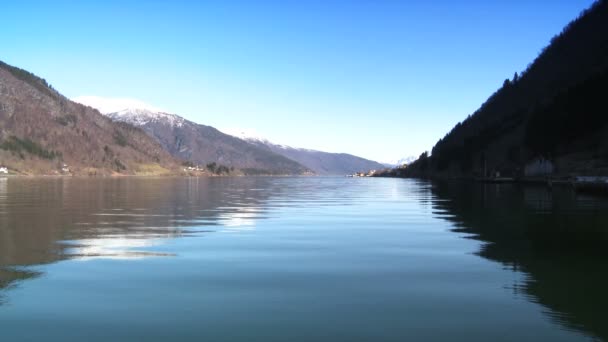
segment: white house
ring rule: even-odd
[[[8,174],[8,171],[7,167],[1,166],[0,167],[0,174]]]

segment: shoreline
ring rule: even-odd
[[[0,179],[17,178],[87,178],[91,179],[98,178],[103,178],[107,179],[112,178],[186,178],[228,178],[251,177],[322,177],[318,175],[273,175],[270,174],[266,175],[248,175],[244,174],[232,175],[190,175],[168,174],[150,174],[146,175],[128,174],[97,175],[87,175],[83,174],[69,175],[36,174],[35,174],[6,174],[0,175]]]
[[[386,178],[404,178],[445,181],[460,181],[480,183],[491,184],[507,184],[537,186],[545,186],[550,189],[554,186],[558,186],[562,187],[566,186],[570,187],[578,193],[608,196],[608,177],[584,177],[580,176],[564,178],[565,177],[523,177],[519,178],[509,177],[484,178],[466,177],[425,177],[405,176],[375,175],[371,177]]]

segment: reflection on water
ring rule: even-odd
[[[168,180],[164,179],[97,179],[12,179],[0,178],[0,247],[0,265],[32,265],[53,262],[63,258],[103,256],[122,257],[138,257],[155,254],[146,252],[144,248],[161,243],[166,239],[211,232],[228,227],[251,226],[254,218],[263,217],[263,209],[257,208],[256,203],[263,200],[263,196],[252,197],[245,189],[260,180],[251,178],[240,180],[238,187],[222,186],[222,182],[211,182],[207,179]]]
[[[260,179],[249,178],[240,180],[238,187],[223,186],[224,182],[195,178],[182,180],[154,179],[65,179],[61,178],[41,179],[14,179],[0,178],[0,267],[0,288],[9,288],[14,282],[38,276],[39,272],[30,271],[22,266],[45,264],[65,259],[113,258],[117,259],[175,255],[146,250],[150,247],[161,244],[167,239],[212,232],[237,227],[253,226],[253,218],[262,217],[263,210],[255,206],[264,196],[251,196],[247,189],[254,186]]]
[[[245,177],[241,178],[121,179],[34,179],[0,178],[0,335],[9,339],[98,340],[303,340],[452,340],[485,341],[492,339],[548,341],[607,339],[607,281],[608,201],[575,195],[569,189],[462,183],[435,183],[398,179],[305,178]]]
[[[607,266],[608,254],[608,203],[605,199],[576,195],[569,187],[558,187],[551,189],[544,187],[522,187],[511,185],[489,185],[465,183],[436,183],[432,191],[437,197],[445,200],[436,202],[436,208],[451,214],[445,218],[451,221],[458,227],[457,231],[473,234],[474,238],[484,242],[478,254],[485,258],[499,262],[507,268],[527,274],[524,282],[513,284],[512,288],[517,294],[543,306],[547,315],[563,326],[588,333],[604,340],[608,340],[608,270]]]

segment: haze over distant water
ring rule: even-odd
[[[386,161],[419,154],[428,149],[456,123],[474,111],[506,78],[523,69],[563,26],[591,4],[592,0],[496,2],[492,1],[322,2],[185,2],[95,1],[79,2],[59,0],[51,2],[8,1],[2,8],[2,60],[45,77],[63,94],[70,98],[85,95],[139,99],[194,121],[217,127],[240,127],[253,129],[272,141],[334,152],[346,152],[372,159]]]

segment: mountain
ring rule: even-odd
[[[409,157],[405,157],[398,159],[383,163],[385,165],[389,167],[399,167],[404,165],[408,165],[417,160],[417,157],[413,156],[407,156]]]
[[[357,172],[382,169],[386,166],[376,162],[349,154],[343,153],[332,153],[307,149],[297,148],[269,143],[264,143],[256,142],[255,144],[259,146],[263,146],[276,153],[296,161],[301,164],[312,170],[319,175],[341,175],[352,174]]]
[[[198,164],[214,163],[240,169],[246,174],[275,174],[279,175],[306,174],[312,173],[305,166],[265,148],[258,147],[235,137],[221,132],[213,127],[195,123],[177,115],[145,109],[129,108],[121,111],[104,114],[116,122],[126,123],[140,128],[162,145],[169,153],[178,158]]]
[[[27,71],[0,62],[0,163],[12,173],[25,174],[67,174],[90,175],[129,174],[160,174],[174,172],[180,163],[168,153],[142,130],[127,124],[114,122],[102,115],[96,110],[71,101],[56,91],[44,80]]]
[[[343,175],[372,170],[384,169],[385,166],[377,162],[369,160],[349,154],[343,153],[331,153],[308,149],[290,147],[290,146],[275,144],[265,139],[258,136],[250,136],[241,132],[234,132],[237,136],[255,146],[278,154],[295,161],[305,166],[319,175]]]
[[[456,126],[443,138],[436,143],[431,154],[425,153],[408,168],[407,174],[444,177],[483,176],[499,173],[505,176],[530,175],[533,165],[547,165],[554,175],[565,176],[576,174],[608,174],[608,103],[605,98],[608,81],[608,1],[600,0],[565,27],[523,72],[505,80],[502,85],[478,110]]]

